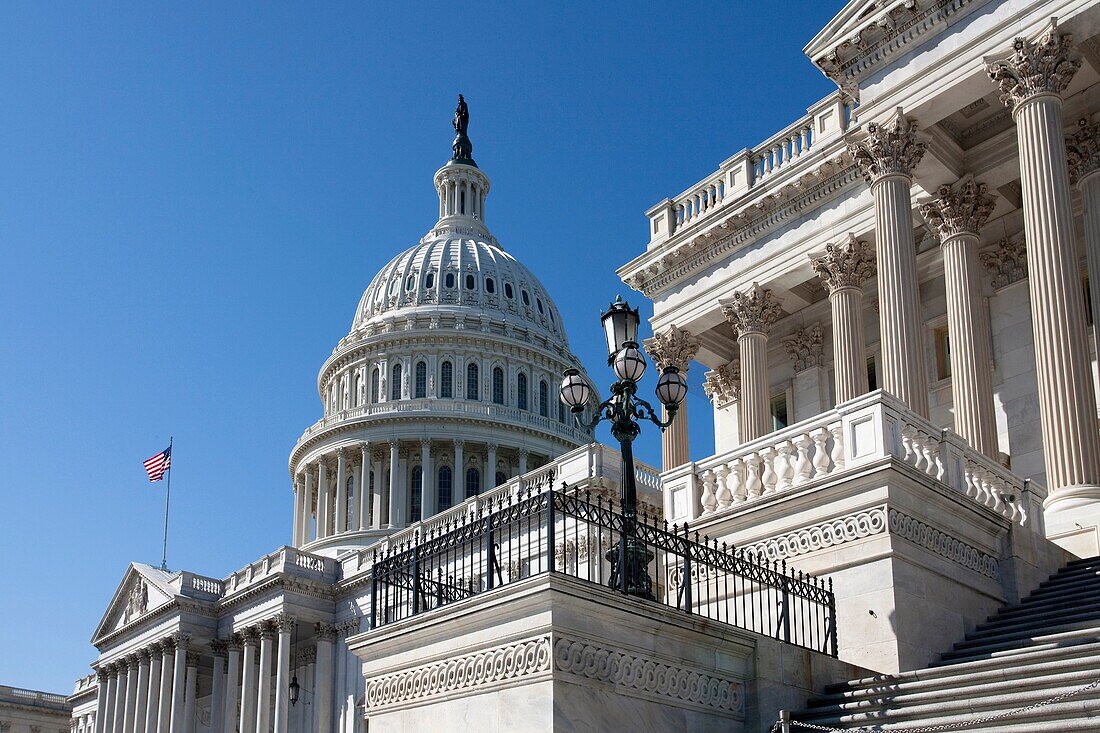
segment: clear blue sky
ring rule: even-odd
[[[617,292],[641,304],[614,276],[614,269],[642,251],[647,238],[644,210],[713,171],[721,160],[795,120],[833,87],[803,56],[800,48],[840,9],[840,3],[785,3],[481,4],[445,2],[274,5],[5,3],[0,13],[0,453],[3,530],[0,534],[0,683],[68,693],[95,653],[88,641],[129,561],[159,562],[164,484],[147,484],[140,462],[176,438],[169,565],[221,577],[289,540],[292,506],[286,458],[299,433],[321,415],[315,382],[319,366],[349,326],[360,293],[383,263],[427,232],[438,210],[431,175],[449,157],[455,96],[462,91],[470,105],[475,158],[493,182],[486,221],[503,244],[541,278],[564,313],[573,348],[602,385],[608,382],[597,315]],[[690,399],[693,456],[712,453],[709,409],[695,368]],[[638,444],[642,459],[658,461],[658,431],[648,428]]]

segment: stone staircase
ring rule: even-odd
[[[1082,688],[1100,678],[1100,557],[1070,562],[1019,604],[1003,608],[927,669],[855,680],[826,688],[824,695],[810,702],[810,708],[793,713],[791,731],[804,731],[798,721],[845,730],[906,730],[942,725],[951,730],[1021,733],[1100,731],[1100,685],[1052,704],[987,723],[963,724],[978,719],[1012,711]]]

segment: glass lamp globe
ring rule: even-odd
[[[601,316],[601,321],[604,328],[609,358],[609,362],[613,360],[616,354],[629,343],[636,344],[640,318],[638,309],[631,309],[629,305],[618,296],[615,300]]]
[[[675,409],[685,399],[687,392],[686,380],[676,367],[668,366],[661,373],[656,388],[656,394],[659,401],[668,409]]]
[[[614,372],[619,379],[632,381],[636,382],[640,380],[646,369],[646,363],[645,358],[635,342],[626,342],[623,349],[616,355],[613,364]]]
[[[591,390],[588,384],[580,375],[579,370],[572,368],[565,371],[560,387],[560,400],[574,412],[581,412],[589,400],[591,394]]]

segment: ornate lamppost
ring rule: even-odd
[[[576,369],[566,369],[560,388],[560,400],[570,408],[578,423],[591,430],[602,421],[610,421],[612,437],[620,443],[623,466],[620,497],[622,524],[619,547],[610,549],[606,555],[612,566],[610,585],[631,595],[653,598],[652,583],[648,573],[648,565],[654,556],[637,536],[637,496],[632,443],[640,432],[639,420],[648,420],[663,430],[672,423],[677,410],[687,393],[686,380],[675,366],[667,366],[661,371],[656,388],[656,395],[669,416],[663,422],[652,406],[637,395],[637,386],[646,369],[646,361],[637,338],[640,320],[638,312],[618,296],[601,318],[608,349],[608,362],[618,379],[611,387],[611,397],[599,405],[591,422],[585,424],[580,417],[592,394],[591,388]]]

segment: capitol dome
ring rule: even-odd
[[[340,340],[321,368],[317,381],[324,417],[305,431],[289,456],[295,488],[294,545],[332,555],[372,543],[387,534],[544,465],[563,453],[592,441],[592,433],[579,427],[557,398],[561,372],[580,364],[569,348],[560,312],[540,281],[496,240],[485,225],[485,204],[491,183],[473,160],[465,126],[468,118],[461,97],[455,120],[454,157],[433,177],[440,204],[437,222],[418,243],[397,255],[370,281],[357,306],[348,335]]]

